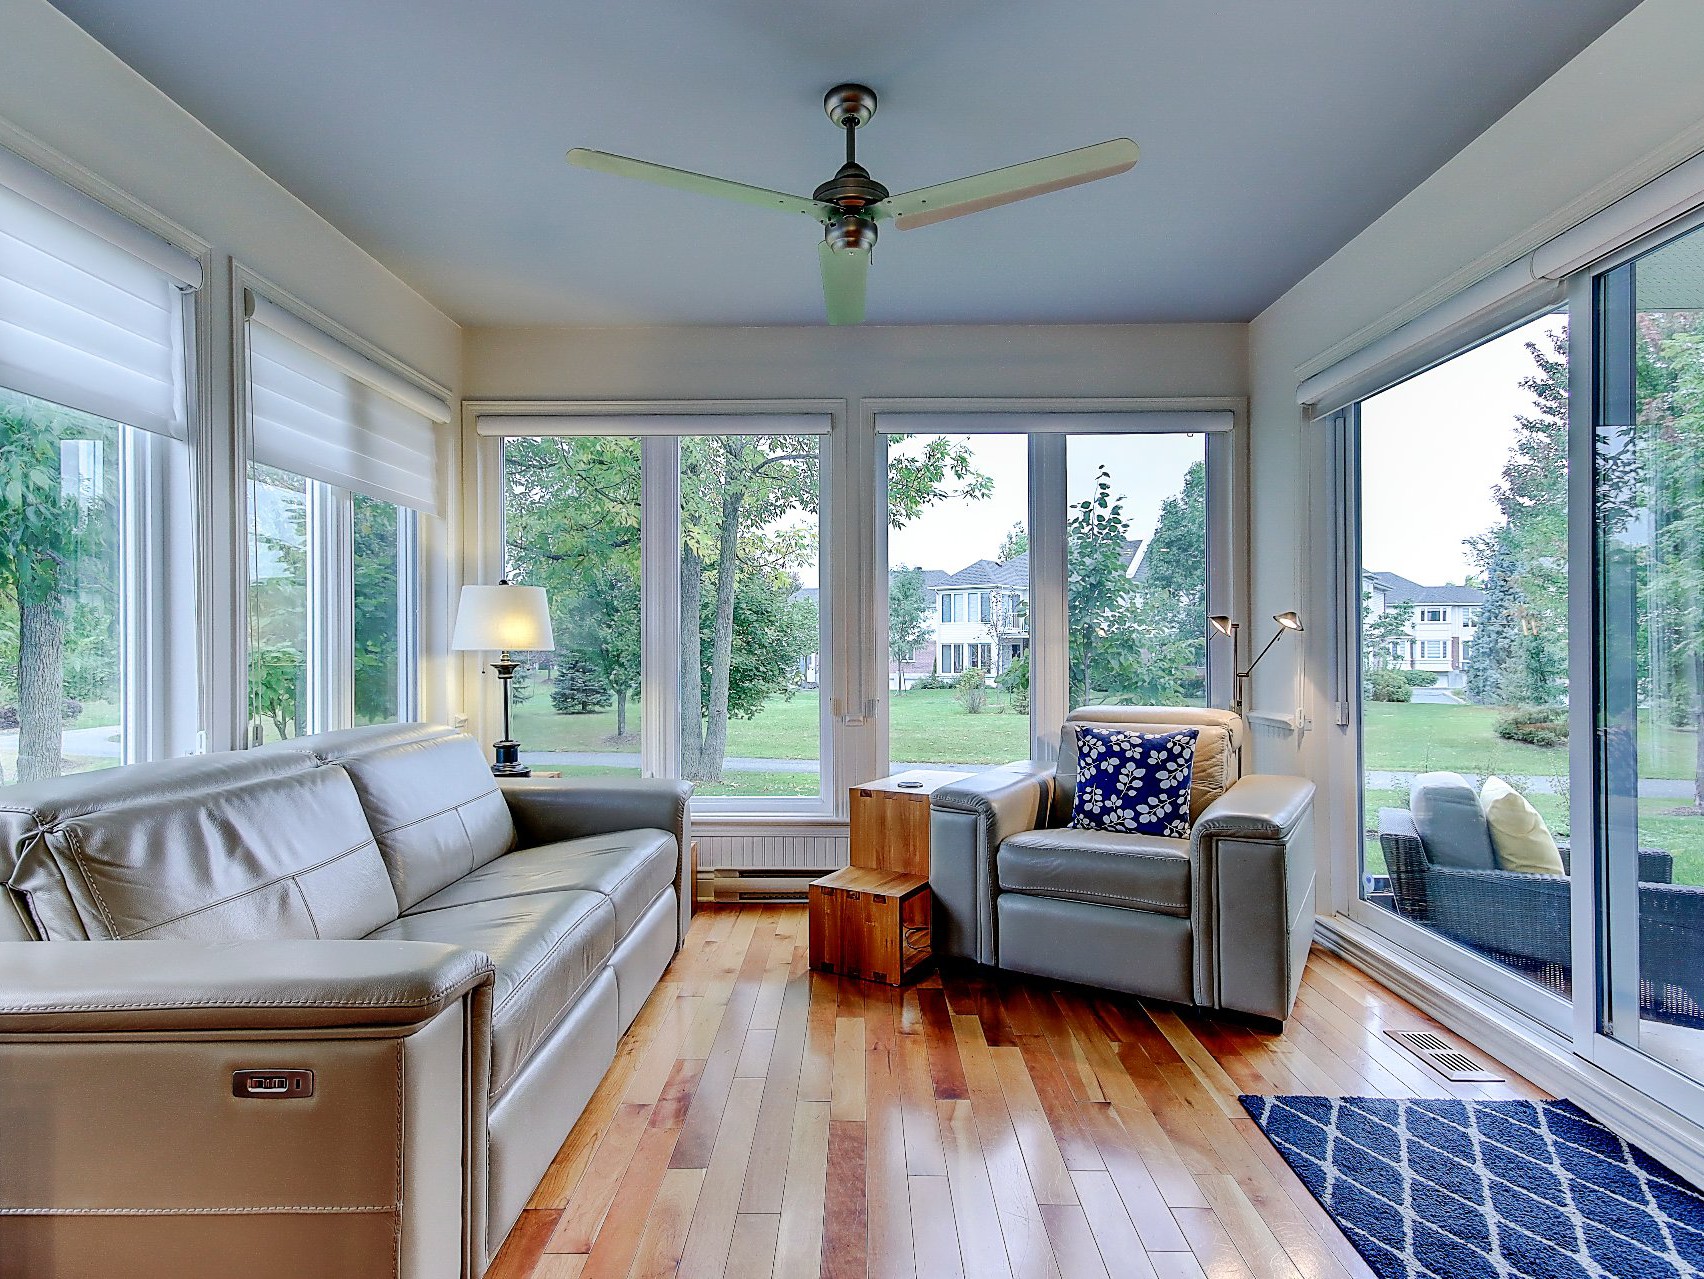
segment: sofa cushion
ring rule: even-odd
[[[360,797],[402,909],[407,909],[513,847],[515,833],[510,814],[477,742],[466,734],[435,726],[410,724],[344,730],[295,739],[287,745],[346,768]]]
[[[1416,776],[1410,790],[1410,809],[1427,856],[1433,865],[1463,869],[1492,870],[1497,868],[1486,820],[1475,791],[1459,773],[1431,772]]]
[[[1061,828],[1030,831],[1009,837],[1000,846],[995,860],[1001,891],[1181,916],[1190,914],[1190,844],[1188,840],[1117,832]]]
[[[133,939],[208,940],[358,938],[396,917],[397,902],[349,775],[301,754],[244,752],[141,764],[109,772],[76,775],[0,791],[0,842],[11,865],[7,886],[22,897],[40,935],[48,940]]]
[[[604,967],[615,946],[614,910],[607,896],[589,891],[564,891],[478,901],[401,917],[370,934],[373,939],[430,941],[457,945],[485,953],[496,967],[492,1017],[491,1096],[498,1096]]]
[[[1567,873],[1556,841],[1541,815],[1528,799],[1498,776],[1488,776],[1483,782],[1479,797],[1481,809],[1485,816],[1498,868],[1508,872],[1562,876]]]
[[[1197,729],[1197,745],[1192,767],[1190,794],[1190,822],[1239,779],[1243,720],[1233,712],[1203,707],[1089,706],[1072,711],[1063,729],[1057,763],[1051,825],[1064,826],[1071,818],[1077,770],[1076,731],[1080,725],[1131,727],[1145,733],[1166,733],[1188,728]]]
[[[562,841],[518,850],[495,859],[409,909],[409,915],[467,903],[579,888],[609,897],[615,912],[616,942],[625,938],[655,899],[675,882],[678,860],[675,839],[665,831],[640,829]]]

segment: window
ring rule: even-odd
[[[920,434],[887,436],[889,596],[889,754],[894,770],[909,766],[979,768],[1030,757],[1028,636],[1028,439],[1018,434]],[[916,605],[925,582],[971,571],[1001,571],[1013,580],[998,609],[991,590],[942,592],[940,617],[957,638],[939,639],[928,624],[930,613]],[[915,660],[920,649],[935,656],[935,672]],[[972,666],[984,674],[967,679]]]
[[[503,441],[506,576],[513,582],[545,588],[550,604],[557,649],[551,654],[524,654],[512,688],[514,736],[525,746],[525,762],[571,775],[641,774],[642,617],[641,542],[642,466],[640,440],[628,436],[510,437]]]
[[[808,798],[821,796],[821,703],[815,663],[821,648],[818,557],[819,435],[721,434],[680,438],[680,597],[682,649],[680,673],[680,771],[703,796]]]
[[[1478,617],[1478,609],[1473,607],[1466,607],[1461,610],[1461,626],[1465,629],[1472,629],[1477,625]]]
[[[418,518],[441,514],[437,435],[449,408],[396,373],[252,292],[246,293],[251,435],[249,477],[248,737],[251,744],[360,723],[390,722],[415,716],[418,681]]]
[[[201,282],[196,260],[12,154],[0,151],[0,363],[5,381],[0,387],[0,783],[37,781],[70,772],[189,752],[198,725],[194,593],[184,361],[189,313],[184,300]]]
[[[1208,559],[1205,436],[1184,434],[1072,435],[1067,440],[1067,551],[1068,555],[1069,699],[1072,705],[1119,703],[1162,705],[1206,704],[1206,635]]]
[[[827,716],[819,551],[823,445],[830,419],[825,413],[734,414],[665,414],[540,417],[479,415],[476,431],[499,440],[503,471],[504,569],[511,580],[544,587],[551,604],[556,653],[528,655],[525,700],[514,712],[514,732],[527,762],[570,773],[674,776],[693,781],[696,807],[724,811],[818,811],[826,801],[822,723]]]
[[[1426,953],[1442,965],[1517,989],[1502,973],[1548,983],[1571,947],[1566,908],[1530,916],[1520,945],[1477,902],[1451,914],[1415,875],[1395,875],[1386,855],[1405,855],[1412,785],[1420,774],[1455,774],[1472,801],[1491,773],[1524,794],[1564,844],[1571,835],[1566,717],[1569,598],[1567,567],[1568,315],[1545,314],[1361,402],[1358,435],[1361,580],[1402,578],[1426,588],[1446,587],[1478,614],[1472,640],[1452,662],[1451,638],[1410,636],[1401,610],[1375,611],[1364,598],[1361,619],[1361,736],[1364,764],[1362,897],[1374,910],[1358,916],[1379,927],[1425,929],[1417,944],[1449,943]],[[1560,1019],[1567,1011],[1529,985],[1521,995],[1542,1016]],[[1480,850],[1429,850],[1427,865],[1477,855]],[[1448,606],[1418,606],[1419,624],[1444,622]],[[1430,447],[1417,453],[1411,440],[1424,428]],[[1408,644],[1415,644],[1415,672],[1402,658]]]

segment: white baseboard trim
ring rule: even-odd
[[[1411,954],[1398,949],[1351,920],[1340,916],[1316,920],[1315,938],[1324,949],[1336,954],[1536,1085],[1557,1096],[1564,1097],[1695,1184],[1704,1185],[1704,1128],[1574,1053],[1568,1043],[1552,1031],[1492,1001]]]

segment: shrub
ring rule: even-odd
[[[934,673],[917,679],[909,685],[909,690],[942,690],[954,687],[953,683]]]
[[[1422,688],[1434,686],[1438,680],[1438,674],[1434,672],[1417,670],[1404,670],[1399,673],[1411,688]]]
[[[955,684],[958,699],[968,715],[980,714],[986,707],[988,700],[987,676],[980,668],[972,667],[965,670],[958,678]]]
[[[0,705],[0,732],[20,731],[21,719],[19,708],[15,705]],[[74,698],[65,698],[62,708],[62,719],[67,722],[74,721],[83,713],[84,707],[82,702]]]
[[[998,685],[1007,692],[1010,707],[1013,711],[1022,713],[1029,711],[1030,691],[1030,661],[1027,655],[1014,661],[997,680]]]
[[[1569,740],[1566,708],[1529,706],[1514,708],[1495,724],[1495,733],[1502,739],[1547,748],[1563,746]]]
[[[1368,680],[1368,692],[1373,701],[1404,703],[1412,701],[1412,687],[1401,671],[1379,670],[1371,673]]]

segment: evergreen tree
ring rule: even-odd
[[[556,713],[566,715],[591,713],[608,708],[612,702],[611,692],[594,662],[575,649],[556,653],[552,680],[551,703]]]
[[[1515,564],[1505,525],[1471,541],[1470,545],[1481,566],[1485,580],[1484,597],[1479,613],[1467,664],[1467,691],[1469,699],[1478,704],[1496,705],[1515,700],[1505,692],[1508,673],[1513,670],[1520,631],[1518,614],[1519,600],[1514,582]]]

